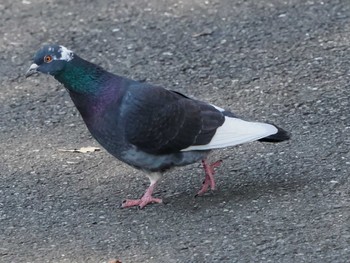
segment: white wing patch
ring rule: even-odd
[[[219,148],[227,147],[254,141],[261,139],[270,135],[276,134],[278,131],[276,127],[272,125],[264,123],[254,122],[250,122],[242,120],[237,118],[225,117],[225,121],[222,126],[217,129],[215,134],[209,144],[201,145],[191,146],[182,150],[182,151],[203,150],[207,150]]]

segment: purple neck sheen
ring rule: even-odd
[[[69,93],[75,105],[86,122],[95,121],[102,117],[107,110],[115,107],[119,104],[119,100],[121,96],[122,91],[121,87],[122,78],[116,75],[112,75],[100,83],[100,87],[98,91],[92,94],[90,92],[89,94],[79,93],[69,90]]]

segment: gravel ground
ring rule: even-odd
[[[349,62],[350,58],[350,2],[346,0],[319,1],[291,0],[207,0],[93,1],[89,0],[67,1],[24,0],[20,1],[2,0],[0,4],[0,33],[0,115],[0,262],[107,262],[111,259],[130,262],[348,262],[350,255],[350,182],[349,178],[350,154]],[[222,158],[225,162],[217,171],[218,190],[201,198],[193,198],[203,178],[203,172],[198,164],[172,170],[164,176],[155,195],[164,197],[165,205],[149,205],[144,209],[120,209],[121,200],[141,195],[149,182],[142,173],[124,165],[103,150],[85,154],[59,151],[89,146],[99,146],[89,134],[64,88],[50,76],[42,76],[25,80],[23,76],[35,51],[45,42],[53,42],[67,46],[81,56],[121,75],[161,85],[230,109],[248,119],[274,122],[293,133],[292,141],[278,144],[253,143],[212,153],[212,160]]]

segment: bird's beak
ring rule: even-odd
[[[28,70],[25,75],[26,79],[27,78],[34,74],[38,72],[37,69],[39,66],[37,64],[33,63]]]

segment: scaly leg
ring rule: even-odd
[[[211,190],[215,190],[215,185],[214,172],[215,174],[214,168],[215,168],[221,165],[222,161],[222,160],[217,161],[211,164],[208,163],[206,159],[204,159],[203,161],[202,159],[202,164],[205,171],[205,179],[202,186],[201,190],[198,192],[196,196],[204,195],[203,194],[207,191],[210,186]]]
[[[160,178],[160,174],[156,173],[152,173],[154,174],[149,174],[148,176],[150,180],[150,185],[144,194],[140,199],[128,199],[123,201],[122,208],[127,208],[135,206],[139,206],[142,210],[147,204],[154,203],[162,203],[162,199],[156,198],[155,199],[152,195],[154,190],[157,182]]]

